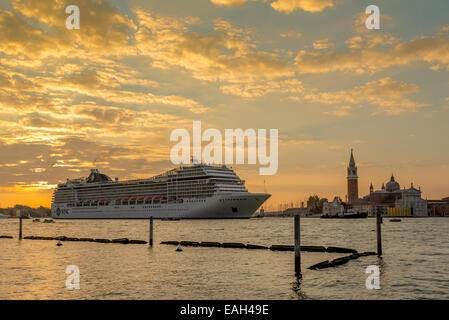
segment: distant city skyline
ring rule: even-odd
[[[449,196],[449,146],[447,123],[449,115],[449,7],[446,0],[424,1],[288,0],[257,1],[235,0],[150,1],[78,0],[81,22],[79,30],[67,30],[65,8],[73,3],[69,1],[0,0],[0,192],[0,208],[15,205],[50,206],[53,186],[70,178],[88,176],[90,168],[98,168],[112,177],[127,179],[150,177],[173,167],[170,161],[170,131],[179,128],[191,129],[192,121],[201,121],[204,128],[262,128],[279,130],[279,167],[275,176],[259,176],[259,165],[233,165],[251,192],[263,192],[265,180],[266,191],[273,195],[265,205],[277,208],[281,203],[300,202],[314,193],[331,201],[335,195],[345,198],[348,154],[352,148],[357,159],[359,196],[368,195],[371,182],[378,189],[389,180],[392,172],[401,185],[421,187],[423,198],[440,199]],[[366,7],[373,4],[381,9],[381,30],[369,30],[365,28]]]

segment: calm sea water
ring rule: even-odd
[[[265,245],[278,244],[293,244],[293,218],[264,218],[245,220],[155,221],[155,246],[90,243],[80,242],[64,242],[62,247],[56,247],[56,241],[18,240],[18,219],[0,219],[0,235],[13,235],[15,239],[0,239],[0,299],[449,299],[449,219],[441,218],[402,219],[398,224],[384,219],[382,230],[384,256],[380,260],[375,256],[364,257],[339,267],[315,271],[306,269],[312,264],[337,257],[342,254],[302,253],[303,278],[299,282],[294,274],[293,252],[274,252],[267,250],[253,250],[185,247],[183,252],[175,252],[175,247],[157,244],[164,240],[178,240],[240,242]],[[375,219],[347,220],[335,220],[303,218],[301,222],[302,245],[343,246],[361,251],[376,251]],[[63,235],[75,237],[148,239],[148,221],[138,220],[57,221],[53,224],[34,223],[30,220],[24,220],[24,235],[58,236]],[[68,290],[65,285],[67,265],[78,265],[81,276],[81,290]],[[367,290],[365,269],[369,265],[379,265],[381,290]]]

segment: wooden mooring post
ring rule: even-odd
[[[21,211],[20,209],[17,209],[16,213],[19,217],[19,240],[22,240],[22,233],[23,223],[22,219],[23,220],[22,216]]]
[[[378,208],[376,216],[377,234],[377,253],[378,257],[382,256],[382,247],[381,232],[382,214],[380,208]]]
[[[153,244],[153,216],[151,216],[150,218],[150,222],[149,239],[149,244],[152,248]]]
[[[19,240],[22,240],[22,223],[23,223],[22,221],[23,219],[21,215],[19,218]]]
[[[300,235],[300,216],[295,214],[294,219],[294,230],[295,256],[295,272],[297,276],[301,276],[301,256]]]

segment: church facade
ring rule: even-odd
[[[347,203],[342,205],[351,208],[360,213],[365,212],[372,216],[380,209],[385,216],[428,216],[427,201],[423,199],[421,189],[415,189],[412,182],[410,188],[405,188],[401,189],[400,185],[396,180],[393,174],[388,182],[383,184],[380,190],[374,190],[372,183],[370,186],[370,193],[362,198],[358,198],[358,175],[357,168],[354,157],[353,150],[351,150],[350,160],[347,170]]]

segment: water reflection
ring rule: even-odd
[[[181,254],[175,251],[176,247],[160,245],[160,241],[174,240],[238,242],[269,246],[275,244],[293,244],[293,219],[269,218],[271,219],[195,221],[154,221],[154,248],[144,245],[105,244],[86,242],[64,242],[62,247],[56,247],[56,241],[18,240],[18,223],[9,219],[0,220],[0,235],[12,235],[15,239],[0,239],[2,274],[0,278],[0,299],[108,299],[112,298],[131,299],[354,299],[414,299],[418,298],[449,299],[449,270],[447,266],[449,247],[449,218],[406,219],[400,224],[384,222],[385,227],[382,232],[384,252],[382,258],[371,256],[364,257],[324,272],[308,270],[307,267],[324,260],[337,258],[337,254],[305,252],[302,257],[303,267],[302,277],[294,277],[293,252],[277,252],[269,250],[249,250],[187,247]],[[374,220],[350,221],[319,219],[309,218],[302,221],[302,242],[307,245],[337,246],[354,248],[360,252],[376,250],[376,232],[372,228]],[[148,240],[148,221],[121,220],[117,221],[63,221],[52,224],[34,223],[25,220],[23,226],[24,235],[57,236],[115,239],[120,238]],[[65,287],[67,265],[78,265],[81,275],[81,290],[70,290]],[[365,268],[369,265],[379,265],[381,290],[367,290]]]
[[[302,286],[302,282],[303,278],[302,279],[302,274],[297,274],[295,278],[295,280],[292,284],[292,289],[299,299],[308,299],[307,295],[306,294],[303,290]]]

